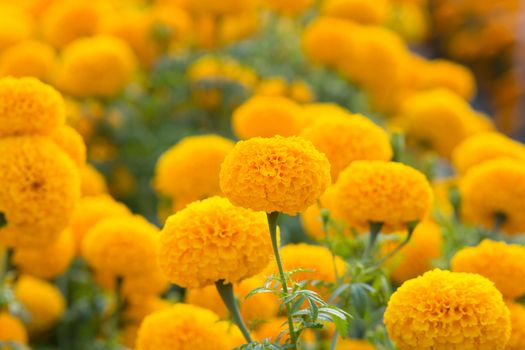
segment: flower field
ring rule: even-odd
[[[520,0],[0,0],[0,350],[485,350],[525,350],[525,143],[525,75],[525,39],[522,32],[525,9]]]

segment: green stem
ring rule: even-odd
[[[497,212],[495,213],[494,214],[494,224],[492,232],[492,236],[494,237],[497,236],[498,233],[500,233],[502,226],[505,222],[507,219],[507,215],[501,212]]]
[[[111,325],[111,336],[115,341],[118,337],[119,331],[121,324],[121,317],[125,306],[124,299],[123,294],[122,296],[123,277],[117,276],[115,279],[115,305],[114,312],[112,316]]]
[[[334,272],[336,279],[336,287],[338,287],[340,282],[340,278],[337,267],[336,260],[336,255],[333,248],[333,243],[330,239],[330,237],[328,231],[328,227],[330,218],[330,214],[328,210],[320,207],[320,211],[322,220],[322,230],[325,236],[326,241],[329,246],[332,258],[332,263]]]
[[[12,257],[14,253],[14,249],[9,247],[5,249],[4,256],[4,260],[2,268],[2,271],[0,275],[0,284],[5,284],[9,276],[9,272],[11,271],[13,267],[12,262]]]
[[[372,252],[375,245],[375,243],[380,233],[383,223],[381,222],[370,222],[369,224],[370,226],[369,241],[367,246],[366,247],[362,257],[362,260],[369,260],[371,257]]]
[[[286,296],[288,295],[288,288],[286,279],[280,256],[278,243],[277,240],[277,220],[279,216],[279,212],[274,212],[270,213],[267,213],[268,222],[272,245],[274,253],[280,276],[281,283],[283,291]],[[288,323],[290,335],[290,339],[292,344],[292,349],[297,349],[297,337],[295,332],[294,325],[291,313],[291,308],[290,303],[285,303],[285,307],[287,312]]]
[[[406,239],[393,250],[384,257],[378,262],[378,266],[382,265],[385,261],[392,257],[396,254],[407,244],[408,244],[419,221],[415,221],[407,224],[407,231],[408,231]]]
[[[339,334],[337,330],[336,330],[333,335],[331,340],[330,349],[331,350],[335,350],[337,345],[338,339]]]
[[[8,224],[7,219],[5,216],[6,215],[2,212],[0,212],[0,228],[2,228]]]
[[[238,326],[247,342],[252,344],[251,336],[245,324],[241,315],[234,295],[233,286],[231,283],[224,284],[224,280],[220,280],[214,283],[221,298],[228,310],[234,322]]]

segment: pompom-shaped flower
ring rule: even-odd
[[[272,252],[265,214],[251,210],[233,206],[227,199],[219,197],[212,197],[207,199],[189,204],[186,208],[169,217],[159,237],[159,248],[158,259],[160,268],[172,282],[183,287],[192,288],[200,288],[211,284],[222,279],[227,283],[234,283],[258,273],[269,263]]]
[[[407,280],[414,278],[432,269],[432,260],[441,257],[442,241],[440,226],[430,221],[424,221],[416,226],[411,239],[402,249],[385,263],[385,267],[389,270],[392,280],[397,283],[400,284]],[[396,240],[386,240],[381,243],[381,255],[385,256],[398,246],[405,238],[407,234],[398,234]]]
[[[358,160],[378,160],[387,161],[391,159],[393,153],[389,138],[386,132],[381,128],[370,121],[362,118],[333,118],[329,119],[323,119],[315,122],[301,132],[301,136],[311,141],[317,149],[325,154],[330,162],[332,179],[335,181],[339,175],[339,173],[353,161]]]
[[[366,0],[329,0],[323,2],[322,11],[324,15],[340,18],[363,24],[380,25],[386,20],[389,9],[389,1],[385,0],[368,1]]]
[[[512,329],[510,338],[505,350],[520,350],[525,348],[525,307],[522,305],[511,301],[507,301],[507,306],[509,309],[511,317],[511,327]]]
[[[286,138],[277,136],[272,138],[255,138],[245,141],[238,142],[232,151],[225,159],[221,167],[220,178],[220,183],[223,193],[231,200],[233,204],[259,211],[272,212],[282,212],[293,215],[304,210],[314,203],[323,193],[330,183],[330,165],[325,155],[320,152],[308,141],[300,137],[294,137]]]
[[[335,349],[338,350],[374,350],[376,349],[372,344],[365,340],[347,339],[341,339],[343,340],[339,340]]]
[[[276,12],[286,15],[296,15],[301,13],[305,11],[312,6],[314,0],[263,0],[262,5]]]
[[[303,113],[305,120],[306,127],[317,121],[321,119],[344,118],[361,118],[369,119],[359,114],[354,114],[342,107],[334,103],[323,103],[311,103],[302,105],[303,109]]]
[[[452,270],[456,272],[465,272],[476,273],[484,276],[493,281],[495,285],[505,298],[513,299],[525,294],[525,285],[515,282],[525,280],[525,247],[518,245],[488,240],[484,240],[477,247],[467,247],[460,250],[455,254],[451,261]]]
[[[213,0],[187,0],[185,6],[192,12],[198,14],[208,14],[217,16],[220,15],[225,15],[239,13],[244,13],[248,12],[254,8],[256,1],[252,0],[241,1],[233,0],[220,1],[220,2]]]
[[[75,255],[75,244],[72,233],[68,228],[60,234],[58,239],[54,242],[45,246],[36,248],[25,248],[16,249],[13,258],[13,263],[22,273],[27,274],[44,279],[50,279],[61,275],[67,270]]]
[[[154,313],[146,317],[142,323],[139,330],[136,345],[136,350],[206,350],[210,349],[219,350],[228,350],[234,347],[232,338],[227,332],[226,328],[219,323],[219,317],[211,311],[195,306],[181,303],[168,308]]]
[[[57,84],[63,91],[76,97],[111,97],[117,95],[132,79],[136,64],[134,54],[126,43],[119,38],[101,35],[88,38],[78,39],[67,46],[63,52],[62,63],[59,71]]]
[[[33,22],[29,15],[22,10],[16,3],[4,1],[0,6],[0,52],[12,45],[31,37],[33,29]]]
[[[129,275],[123,278],[122,289],[122,295],[128,297],[146,297],[160,295],[166,291],[169,288],[170,284],[167,278],[157,266],[155,269],[147,273],[138,275]],[[103,270],[97,270],[94,276],[95,282],[104,289],[110,291],[115,291],[116,280],[115,275]]]
[[[22,322],[18,319],[8,313],[8,312],[4,311],[0,313],[0,342],[16,342],[22,344],[27,344],[28,338],[27,332]]]
[[[126,322],[137,323],[142,322],[145,317],[157,311],[166,309],[173,305],[171,302],[153,295],[142,295],[138,296],[136,295],[127,298],[126,303],[126,308],[123,314],[123,318]]]
[[[510,314],[499,292],[490,281],[479,275],[467,273],[455,273],[447,271],[433,270],[417,278],[405,282],[390,298],[384,317],[384,321],[389,335],[400,350],[449,350],[453,349],[470,350],[504,350],[510,335]]]
[[[53,48],[43,43],[31,40],[27,40],[19,43],[5,50],[0,56],[0,76],[27,77],[33,77],[43,81],[49,81],[52,77],[54,67],[56,59],[56,55]]]
[[[226,138],[214,135],[203,135],[186,137],[177,144],[165,152],[160,158],[158,162],[154,181],[156,189],[165,196],[172,197],[179,209],[190,202],[212,196],[221,194],[219,183],[219,177],[220,167],[225,157],[234,148],[234,143]]]
[[[511,158],[525,161],[525,146],[522,144],[509,138],[502,134],[495,132],[489,132],[485,133],[480,133],[470,137],[465,140],[456,147],[452,155],[452,160],[456,169],[460,174],[464,174],[473,166],[488,160],[499,158]]]
[[[304,123],[301,108],[297,103],[290,99],[278,96],[255,96],[240,106],[233,112],[232,121],[233,130],[238,137],[242,139],[248,139],[254,137],[271,137],[276,135],[287,136],[297,135]]]
[[[91,266],[98,270],[103,270],[121,277],[144,274],[154,270],[156,265],[156,241],[158,230],[155,226],[147,222],[144,218],[137,216],[121,216],[117,217],[111,217],[102,221],[88,231],[83,241],[82,250],[83,255]]]
[[[0,79],[0,137],[24,134],[50,134],[56,128],[65,122],[65,105],[61,95],[52,87],[34,78],[19,78],[6,77]]]
[[[22,276],[17,281],[14,292],[16,300],[20,302],[29,314],[29,322],[27,326],[30,332],[39,333],[50,329],[57,323],[62,316],[65,310],[65,301],[59,289],[55,286],[45,281],[28,276]]]
[[[69,126],[63,125],[58,128],[51,134],[51,138],[55,144],[56,144],[74,161],[76,165],[80,168],[86,163],[86,146],[82,137],[76,130]]]
[[[0,229],[0,240],[9,246],[22,247],[36,247],[48,244],[55,240],[68,225],[77,202],[80,197],[80,182],[78,172],[73,162],[57,146],[47,139],[39,137],[23,136],[0,139],[0,205],[0,210],[5,216],[8,225]]]
[[[459,188],[461,196],[461,213],[464,220],[471,223],[482,225],[487,228],[492,229],[495,225],[497,215],[502,217],[501,229],[508,233],[517,233],[525,231],[525,202],[521,199],[525,197],[525,162],[506,158],[500,158],[484,162],[473,167],[459,180]]]
[[[366,230],[372,222],[383,223],[383,232],[389,232],[405,229],[408,223],[423,220],[430,210],[433,198],[432,190],[424,174],[415,169],[400,163],[376,161],[353,161],[340,175],[336,187],[337,195],[336,199],[341,215],[348,221],[351,226],[361,230]]]
[[[79,169],[81,181],[81,191],[83,197],[88,196],[94,196],[103,194],[107,193],[108,189],[106,181],[104,177],[92,164],[86,164]]]

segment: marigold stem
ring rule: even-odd
[[[497,212],[495,213],[494,214],[494,224],[493,229],[492,231],[493,235],[497,235],[501,230],[502,226],[505,222],[507,219],[507,215],[501,212]]]
[[[12,262],[12,257],[14,253],[14,249],[9,247],[5,249],[4,255],[4,259],[0,276],[0,285],[1,285],[5,284],[8,279],[9,275],[10,272],[13,267]]]
[[[235,324],[238,326],[247,342],[252,344],[251,336],[241,315],[234,295],[233,286],[231,283],[224,283],[224,280],[220,280],[215,282],[216,288],[221,298],[228,310]]]
[[[119,333],[119,330],[121,322],[121,315],[123,311],[125,305],[124,300],[122,293],[123,279],[120,275],[115,278],[115,306],[111,322],[112,332],[111,337],[117,337]]]
[[[419,221],[415,221],[407,224],[407,227],[408,231],[406,239],[393,250],[379,261],[378,266],[382,265],[385,261],[392,257],[396,254],[407,244],[408,244]]]
[[[267,213],[268,224],[274,253],[280,276],[282,287],[285,295],[288,295],[288,288],[287,283],[282,264],[279,251],[279,247],[277,239],[277,221],[279,216],[279,212],[273,212],[271,213]],[[292,343],[292,349],[297,349],[297,338],[294,327],[293,319],[292,319],[290,303],[285,303],[285,307],[287,312],[288,323],[291,343]]]
[[[371,255],[376,241],[380,233],[383,223],[381,222],[370,222],[370,226],[369,241],[367,246],[366,247],[362,257],[362,260],[367,260],[371,258]]]

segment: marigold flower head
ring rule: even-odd
[[[525,162],[506,158],[499,158],[484,162],[473,167],[459,180],[459,189],[461,197],[461,216],[467,222],[481,225],[492,230],[495,224],[495,215],[505,216],[500,229],[511,234],[525,231],[525,203],[522,199],[525,194]]]
[[[505,157],[525,161],[525,146],[521,143],[517,142],[498,132],[488,132],[476,134],[466,139],[455,148],[452,154],[452,160],[456,169],[460,174],[464,174],[473,166],[488,160]]]
[[[34,23],[30,16],[12,2],[0,4],[0,52],[17,43],[30,38],[32,34]]]
[[[6,49],[0,56],[0,76],[27,77],[33,77],[43,81],[49,81],[52,77],[53,72],[56,61],[56,55],[52,47],[44,43],[32,40],[25,40]]]
[[[376,349],[372,344],[365,340],[349,339],[340,339],[337,344],[336,348],[334,349],[339,350],[374,350]]]
[[[48,139],[34,136],[22,136],[0,139],[0,199],[0,210],[5,216],[8,225],[0,229],[0,238],[6,245],[16,247],[37,247],[48,244],[55,240],[68,225],[80,196],[80,182],[78,172],[72,160]]]
[[[334,181],[338,178],[340,172],[346,168],[350,163],[356,160],[378,160],[387,161],[392,158],[393,153],[388,134],[381,128],[372,122],[362,118],[333,118],[329,119],[322,119],[313,123],[302,131],[301,136],[311,141],[317,149],[326,155],[331,165],[331,176]]]
[[[201,136],[190,136],[183,139],[164,153],[159,159],[156,167],[154,183],[156,189],[165,196],[172,197],[175,202],[180,201],[187,203],[212,196],[221,194],[219,183],[219,177],[220,167],[225,157],[233,149],[234,144],[231,140],[215,135],[203,135]]]
[[[100,222],[88,231],[82,243],[82,254],[90,265],[97,270],[104,270],[121,277],[144,274],[154,270],[156,266],[156,241],[158,230],[155,226],[147,222],[144,218],[137,216],[118,216],[108,218]]]
[[[441,257],[442,241],[440,226],[431,221],[423,221],[417,225],[408,244],[403,247],[400,251],[391,258],[385,262],[385,266],[394,282],[400,284],[407,280],[414,278],[432,269],[432,260]],[[405,238],[407,234],[397,234],[397,240],[386,240],[382,242],[380,251],[382,256],[385,256],[398,246]]]
[[[153,295],[148,296],[142,295],[138,296],[136,295],[126,298],[126,307],[124,311],[122,316],[123,320],[127,323],[138,323],[142,322],[145,317],[155,312],[166,309],[174,305],[169,301]]]
[[[117,95],[131,80],[135,71],[136,59],[131,49],[125,42],[118,38],[110,36],[99,35],[88,38],[77,39],[64,48],[61,65],[58,73],[57,84],[63,91],[76,97],[111,97]]]
[[[297,15],[305,11],[313,5],[313,0],[263,0],[262,5],[274,11],[284,15]]]
[[[258,273],[269,263],[272,252],[265,214],[247,209],[233,206],[226,198],[212,197],[207,199],[191,203],[187,207],[168,218],[159,238],[159,248],[158,259],[160,268],[172,282],[183,287],[192,288],[200,288],[211,284],[222,279],[227,283],[234,283]]]
[[[292,137],[286,138],[277,136],[270,138],[253,138],[249,140],[238,142],[225,159],[221,167],[220,178],[220,183],[223,193],[231,200],[233,204],[259,211],[264,211],[268,213],[278,211],[293,215],[304,210],[314,203],[323,193],[330,183],[330,165],[325,155],[315,149],[311,142],[299,137]]]
[[[75,244],[72,233],[68,228],[60,234],[56,241],[43,247],[33,248],[22,248],[16,249],[13,258],[13,263],[22,273],[43,279],[49,279],[60,276],[67,270],[75,255]]]
[[[505,298],[513,299],[525,294],[525,285],[515,282],[525,279],[525,247],[519,245],[493,241],[485,239],[478,246],[472,247],[466,247],[458,251],[451,260],[451,266],[453,271],[458,272],[467,272],[480,274],[492,281]]]
[[[122,283],[122,288],[121,292],[124,297],[135,297],[139,298],[141,297],[161,295],[163,293],[169,288],[170,284],[167,278],[157,266],[153,270],[147,273],[136,275],[129,275],[124,277]],[[94,276],[95,282],[104,289],[110,291],[115,291],[116,281],[117,279],[114,274],[101,270],[96,270]]]
[[[364,0],[329,0],[322,3],[322,11],[323,15],[330,16],[352,21],[363,24],[380,25],[386,20],[390,7],[389,1],[385,0],[370,1]]]
[[[146,317],[142,323],[139,330],[136,345],[136,350],[205,350],[209,349],[224,350],[228,350],[234,347],[234,341],[227,331],[218,321],[219,317],[211,311],[196,306],[179,303],[169,308],[158,311]]]
[[[64,313],[66,307],[64,298],[58,288],[49,282],[25,275],[19,278],[15,286],[14,292],[16,300],[20,302],[30,315],[27,327],[30,333],[39,333],[44,332],[50,329],[57,323]]]
[[[243,1],[231,0],[222,1],[218,2],[214,0],[186,0],[186,7],[192,12],[198,14],[223,15],[233,14],[238,13],[245,13],[250,11],[254,9],[256,1],[252,0]]]
[[[52,131],[65,122],[65,106],[61,95],[52,87],[34,78],[21,78],[5,77],[0,79],[0,137],[27,134],[50,134]]]
[[[62,125],[55,130],[50,136],[52,141],[56,144],[74,161],[76,165],[80,168],[84,166],[86,162],[86,146],[82,137],[76,130],[71,127],[66,125]]]
[[[104,194],[108,192],[108,189],[106,181],[104,177],[92,164],[86,164],[79,169],[81,181],[81,191],[83,197],[88,196],[94,196]]]
[[[262,341],[266,339],[270,340],[272,343],[275,342],[278,336],[281,335],[280,339],[280,343],[283,344],[287,337],[286,333],[287,327],[287,321],[286,317],[277,317],[266,322],[257,327],[255,333],[255,337],[258,341]]]
[[[340,175],[336,187],[337,194],[336,199],[341,215],[348,221],[351,226],[361,230],[366,230],[371,222],[383,223],[382,232],[391,232],[405,229],[408,223],[424,219],[431,209],[433,194],[430,186],[424,174],[415,169],[400,163],[377,161],[353,161]]]
[[[349,111],[342,107],[334,103],[323,102],[321,103],[310,103],[302,105],[303,111],[303,117],[305,120],[306,126],[308,126],[315,122],[319,120],[341,118],[361,118],[369,119],[359,114],[353,114]]]
[[[520,350],[525,348],[525,307],[522,305],[511,301],[507,301],[507,307],[509,308],[511,319],[511,329],[512,329],[510,338],[505,350]]]
[[[17,318],[11,315],[6,311],[2,311],[4,312],[0,312],[0,342],[16,342],[22,344],[27,344],[28,340],[27,332],[22,322]]]
[[[405,282],[390,298],[384,317],[384,321],[389,335],[400,350],[449,350],[453,349],[470,350],[504,350],[510,335],[510,314],[500,293],[489,280],[477,274],[448,272],[436,269],[428,272],[417,278]]]
[[[241,105],[233,112],[232,119],[232,125],[234,133],[241,139],[248,139],[254,137],[271,137],[276,135],[287,136],[297,135],[304,123],[301,107],[294,101],[285,97],[275,96],[258,96],[256,95]]]

